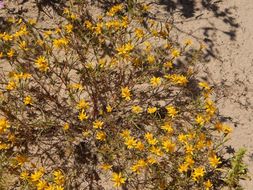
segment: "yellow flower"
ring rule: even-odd
[[[98,133],[97,131],[96,138],[96,139],[101,141],[105,141],[106,137],[106,134],[104,132],[100,131]]]
[[[132,112],[137,114],[142,112],[144,110],[139,106],[132,106]]]
[[[151,85],[154,87],[160,86],[161,84],[161,78],[159,77],[152,77],[150,80]]]
[[[179,142],[184,143],[188,142],[187,141],[187,135],[183,134],[179,134],[178,137]]]
[[[215,168],[221,163],[220,158],[218,158],[213,152],[209,158],[208,157],[209,163],[213,168]]]
[[[128,87],[123,87],[125,88],[121,88],[121,92],[122,98],[126,98],[124,99],[128,101],[131,100],[131,93]]]
[[[176,145],[170,141],[168,140],[162,142],[163,148],[166,152],[170,152],[171,153],[175,151],[175,149]]]
[[[155,57],[152,55],[148,55],[147,59],[148,63],[152,64],[155,63]]]
[[[67,33],[71,33],[73,30],[73,25],[72,24],[68,24],[64,26],[65,29]]]
[[[131,133],[130,130],[129,130],[125,129],[127,130],[123,130],[120,135],[125,139],[129,138]]]
[[[141,159],[139,160],[138,160],[136,164],[134,164],[131,168],[132,171],[139,174],[141,169],[144,169],[142,168],[146,167],[147,164],[146,164],[145,160]]]
[[[84,24],[87,29],[91,30],[92,28],[92,23],[89,21],[85,21]]]
[[[171,61],[167,61],[169,62],[164,63],[164,67],[169,68],[167,69],[172,69],[173,67],[173,63]]]
[[[37,190],[44,190],[47,186],[47,182],[43,180],[38,180],[40,181],[36,184]]]
[[[112,107],[109,105],[106,106],[106,110],[108,113],[112,112]]]
[[[104,125],[104,122],[97,120],[93,122],[93,128],[98,129],[102,129],[103,123]]]
[[[112,181],[114,182],[114,186],[116,187],[120,187],[121,185],[125,183],[126,179],[127,178],[123,177],[121,173],[113,173],[112,176]]]
[[[161,150],[160,148],[153,146],[152,146],[150,150],[150,152],[152,152],[154,154],[158,156],[162,156],[164,154]]]
[[[155,107],[149,107],[147,110],[148,113],[151,114],[155,113],[157,110],[157,108]]]
[[[144,35],[144,31],[142,29],[138,28],[135,29],[135,34],[138,38],[142,38]]]
[[[65,181],[63,173],[59,170],[57,170],[53,172],[54,178],[54,182],[58,185],[63,185]]]
[[[81,99],[76,106],[76,109],[82,110],[80,109],[85,109],[89,108],[89,103],[83,99]]]
[[[210,190],[213,185],[209,179],[205,182],[204,181],[205,190]]]
[[[22,173],[21,171],[20,178],[20,179],[24,180],[28,180],[29,178],[29,173],[27,171],[23,171]]]
[[[10,49],[10,50],[7,54],[8,57],[11,58],[14,56],[15,52],[13,49]]]
[[[180,173],[183,173],[188,171],[188,164],[186,163],[182,163],[184,164],[180,164],[178,170]]]
[[[29,50],[28,49],[27,46],[27,42],[25,41],[21,41],[19,44],[19,48],[25,51]]]
[[[223,132],[226,134],[228,134],[232,132],[232,128],[226,125],[223,125]]]
[[[32,174],[31,175],[31,180],[34,182],[36,182],[41,179],[44,173],[43,171],[39,170],[37,171]]]
[[[134,49],[134,45],[133,45],[129,42],[126,44],[122,45],[122,46],[117,48],[116,50],[118,51],[118,55],[128,56],[129,53]]]
[[[186,143],[185,150],[187,154],[193,155],[194,148],[193,145],[187,144],[189,143]]]
[[[113,165],[111,165],[106,163],[101,165],[100,166],[101,169],[106,171],[111,169]]]
[[[43,56],[39,56],[37,59],[36,61],[35,59],[35,63],[37,67],[40,71],[45,72],[49,69],[49,66],[47,61],[45,57]]]
[[[213,101],[209,100],[206,100],[205,107],[206,111],[209,116],[213,116],[216,111],[216,107],[214,105]]]
[[[13,40],[13,36],[5,33],[4,31],[2,38],[4,41],[12,41]]]
[[[31,96],[26,96],[24,99],[24,104],[27,105],[31,105],[33,101]]]
[[[94,31],[96,35],[98,35],[102,33],[103,23],[97,23],[93,28]]]
[[[107,15],[112,17],[113,16],[124,8],[123,5],[124,4],[120,4],[116,5],[112,7],[111,8],[106,14],[107,14]]]
[[[176,49],[174,49],[171,54],[172,54],[172,57],[175,58],[179,57],[180,55],[180,51]]]
[[[152,136],[154,135],[152,134],[148,132],[148,133],[145,134],[145,138],[148,142],[150,145],[156,145],[158,142],[158,140]]]
[[[54,39],[53,42],[54,47],[59,48],[66,47],[68,45],[69,41],[65,38],[60,38],[58,39]]]
[[[16,89],[17,87],[17,82],[13,81],[9,81],[6,87],[6,89],[11,91],[12,90]]]
[[[202,167],[197,167],[199,168],[195,168],[192,174],[193,179],[194,181],[198,181],[203,177],[205,173],[205,169]]]
[[[192,157],[191,155],[187,156],[186,155],[185,162],[189,167],[192,167],[195,162]]]
[[[170,79],[168,80],[172,80],[170,81],[175,84],[180,86],[184,86],[188,83],[188,79],[184,76],[182,75],[175,74],[171,75],[165,75],[165,78]]]
[[[156,158],[152,156],[148,156],[147,160],[148,164],[154,165],[153,164],[157,163],[157,159]]]
[[[204,82],[199,82],[198,85],[204,89],[204,90],[209,91],[211,90],[210,85],[209,87],[208,83]]]
[[[8,120],[4,118],[3,118],[1,119],[0,120],[0,134],[5,132],[10,126]]]
[[[195,120],[198,125],[203,126],[205,123],[205,118],[204,120],[203,116],[199,115],[198,114]]]
[[[162,129],[167,132],[167,133],[172,134],[174,131],[170,123],[166,122],[162,127],[161,125],[161,129]]]
[[[168,105],[170,106],[166,106],[166,109],[170,117],[174,118],[178,113],[178,112],[175,108],[174,106]]]
[[[65,131],[69,129],[69,124],[67,123],[65,123],[63,127],[64,132]]]
[[[85,120],[89,118],[88,117],[86,113],[84,113],[84,109],[82,109],[81,112],[80,112],[78,117],[80,121],[83,121],[85,118]]]
[[[144,144],[140,141],[138,141],[135,146],[135,148],[141,151],[144,150]]]
[[[136,147],[137,141],[132,137],[128,137],[130,138],[125,139],[125,145],[126,145],[128,149],[132,149]]]

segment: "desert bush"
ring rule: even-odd
[[[236,160],[241,163],[242,158],[225,157],[224,145],[232,128],[221,122],[213,98],[212,88],[205,81],[199,81],[196,76],[197,69],[204,45],[192,45],[190,38],[182,42],[176,42],[169,36],[173,25],[169,22],[160,22],[148,16],[150,7],[141,2],[129,1],[115,5],[105,11],[101,9],[88,9],[87,4],[79,0],[65,8],[57,22],[45,29],[38,26],[35,20],[22,17],[11,17],[7,19],[11,26],[10,31],[0,33],[0,41],[2,66],[9,64],[10,68],[8,72],[4,69],[1,75],[1,116],[0,123],[1,145],[1,177],[3,181],[9,176],[12,180],[8,184],[9,189],[91,189],[115,188],[132,189],[219,189],[223,187],[238,188],[240,176],[245,174],[246,168],[239,171],[235,164]]]

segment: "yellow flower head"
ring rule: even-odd
[[[217,157],[214,153],[210,155],[208,159],[209,160],[209,164],[214,168],[216,168],[221,162],[219,157]]]
[[[109,113],[113,112],[112,111],[112,107],[109,105],[106,106],[106,111]]]
[[[123,4],[120,4],[116,5],[112,7],[111,8],[106,14],[109,16],[113,17],[116,13],[120,12],[124,7],[123,8]]]
[[[104,132],[100,131],[98,133],[97,131],[96,138],[97,140],[101,141],[105,141],[106,137],[106,134]]]
[[[131,93],[128,87],[123,87],[125,88],[121,88],[121,94],[122,98],[123,98],[128,101],[132,100],[131,99]]]
[[[161,84],[161,78],[159,77],[152,77],[150,80],[151,85],[154,87],[160,86]]]
[[[89,107],[89,103],[83,99],[82,99],[77,103],[76,108],[80,110],[83,109],[87,109]]]
[[[8,120],[4,118],[3,118],[1,119],[0,120],[0,134],[6,131],[10,126]]]
[[[87,120],[88,118],[87,114],[85,112],[84,114],[84,109],[82,109],[81,112],[80,112],[78,117],[80,121]]]
[[[66,47],[68,45],[69,41],[65,38],[60,38],[58,39],[54,39],[53,42],[54,47],[59,48]]]
[[[161,125],[161,129],[162,129],[167,132],[167,133],[172,134],[174,131],[172,127],[171,123],[167,122],[162,126]]]
[[[205,169],[202,167],[197,167],[199,168],[195,168],[192,174],[193,179],[194,181],[198,181],[203,177],[205,173]]]
[[[203,126],[205,124],[205,120],[202,115],[197,115],[196,119],[195,120],[198,125]]]
[[[104,122],[100,121],[101,120],[97,120],[93,122],[93,128],[98,129],[102,129]]]
[[[117,48],[116,50],[118,51],[118,55],[128,56],[130,52],[134,49],[134,45],[129,42],[126,44],[122,45],[122,46]]]
[[[123,177],[121,173],[113,173],[112,176],[112,181],[114,182],[114,186],[116,187],[120,187],[121,185],[125,183],[126,179],[127,178]]]
[[[70,126],[68,125],[70,124],[66,123],[63,125],[63,130],[66,131],[68,130]]]
[[[49,69],[49,66],[47,61],[45,57],[44,56],[40,56],[36,59],[38,60],[35,60],[35,64],[40,71],[45,72]]]
[[[53,172],[54,178],[54,182],[58,185],[63,185],[65,181],[65,178],[63,174],[60,170],[57,170]]]
[[[33,101],[31,96],[26,96],[24,99],[24,104],[27,105],[31,105]]]
[[[172,118],[174,118],[178,113],[178,112],[175,108],[174,106],[168,105],[170,106],[166,106],[166,111],[167,109],[168,115]]]
[[[148,107],[147,112],[150,114],[152,114],[156,112],[157,110],[157,108],[155,107]]]
[[[182,173],[187,172],[189,168],[187,163],[182,163],[184,164],[180,164],[178,170],[181,174]]]
[[[180,51],[176,49],[174,49],[171,53],[172,57],[175,58],[179,57],[180,55]]]
[[[101,169],[106,171],[111,169],[113,165],[111,165],[106,163],[101,165],[100,166]]]
[[[204,181],[205,190],[210,190],[213,185],[209,179],[205,182]]]
[[[163,148],[166,152],[170,152],[171,153],[175,151],[175,149],[176,145],[170,141],[168,140],[166,140],[162,142]]]
[[[137,141],[138,140],[136,140],[132,137],[128,137],[130,138],[126,138],[125,141],[125,145],[126,145],[128,149],[132,149],[136,147]]]
[[[143,110],[141,107],[136,105],[137,106],[132,106],[132,112],[137,114],[142,112]]]

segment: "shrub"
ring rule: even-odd
[[[196,65],[200,59],[204,46],[194,47],[190,39],[182,43],[175,42],[170,36],[172,23],[160,22],[148,16],[150,7],[142,3],[131,1],[113,6],[106,11],[97,8],[97,14],[88,13],[86,3],[81,3],[70,6],[62,11],[63,18],[49,29],[42,29],[31,19],[9,17],[10,31],[0,33],[1,59],[10,65],[11,71],[1,73],[1,116],[0,123],[1,145],[1,169],[13,179],[9,186],[27,189],[99,189],[103,186],[128,189],[219,189],[223,187],[237,188],[238,180],[245,173],[234,169],[233,159],[224,157],[224,145],[231,128],[219,120],[219,115],[212,96],[212,88],[207,83],[196,78]],[[2,180],[6,179],[3,173]]]

